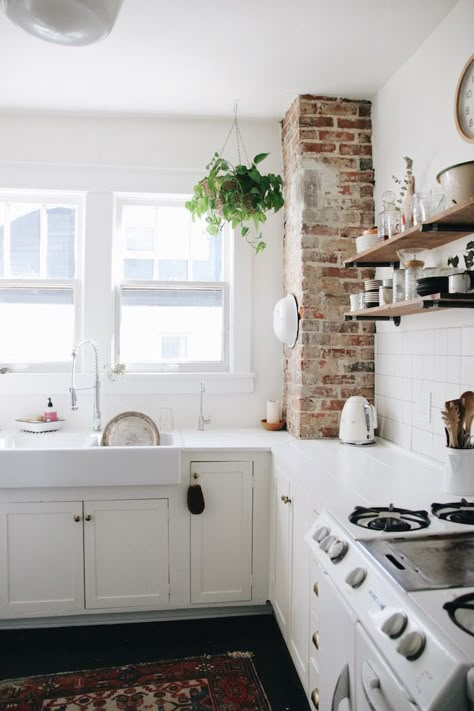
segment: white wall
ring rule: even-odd
[[[0,115],[0,189],[43,189],[87,191],[93,205],[93,195],[116,192],[170,192],[189,193],[214,152],[221,149],[233,120],[196,120],[66,115],[5,114]],[[282,349],[272,332],[272,313],[274,304],[282,294],[282,217],[270,216],[264,229],[267,248],[261,256],[248,258],[248,274],[244,275],[251,309],[249,370],[255,373],[253,392],[248,379],[244,383],[221,376],[214,378],[207,376],[206,414],[211,416],[213,427],[257,425],[264,416],[266,399],[280,399],[282,388]],[[183,378],[181,387],[146,376],[127,376],[123,383],[103,383],[103,417],[105,421],[118,412],[130,409],[142,411],[158,419],[159,407],[173,407],[177,427],[196,427],[199,407],[199,376]],[[67,419],[69,427],[89,425],[91,416],[91,398],[85,393],[80,393],[80,410],[76,413],[69,412],[67,393],[69,379],[66,375],[48,376],[44,375],[9,374],[0,376],[0,428],[12,426],[15,417],[44,410],[45,397],[52,395],[56,407]],[[271,152],[264,165],[266,171],[282,173],[280,135],[280,127],[276,121],[241,121],[241,130],[249,157],[261,152]],[[235,145],[231,139],[225,154],[232,162],[237,159]],[[108,354],[101,353],[102,364],[110,360]],[[105,220],[104,229],[111,229],[112,220]],[[97,253],[101,251],[100,237],[97,233]],[[100,334],[82,334],[100,340]]]
[[[381,194],[388,189],[396,189],[391,175],[401,176],[404,171],[403,155],[413,157],[417,191],[424,191],[439,188],[434,177],[440,170],[455,163],[474,159],[474,147],[459,136],[454,123],[454,95],[459,75],[465,63],[473,52],[474,3],[470,0],[461,0],[418,50],[378,92],[373,103],[373,132],[377,211],[381,209]],[[398,329],[389,323],[378,323],[376,341],[376,399],[381,421],[380,434],[404,447],[440,460],[444,458],[445,439],[440,417],[440,410],[445,400],[459,396],[464,390],[474,389],[474,310],[453,310],[405,318]],[[428,266],[446,265],[447,256],[459,250],[469,240],[465,239],[430,253]]]

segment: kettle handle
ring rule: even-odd
[[[369,417],[369,421],[371,421],[372,426],[374,430],[377,429],[378,425],[377,411],[374,405],[367,403],[368,404],[364,404],[364,408],[368,411]]]

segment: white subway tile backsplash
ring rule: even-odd
[[[467,327],[462,329],[461,342],[461,355],[466,356],[474,355],[474,327]]]
[[[461,355],[461,328],[448,328],[447,331],[447,355]]]
[[[447,365],[446,382],[453,384],[459,384],[460,380],[461,368],[461,356],[457,355],[447,355]]]
[[[446,445],[444,426],[440,415],[446,401],[457,398],[466,390],[474,390],[474,326],[458,326],[408,331],[381,332],[376,336],[376,389],[380,421],[379,434],[403,447],[440,461],[444,461]],[[426,417],[426,397],[429,392],[430,406]]]
[[[460,379],[462,383],[468,383],[470,388],[472,388],[474,381],[474,355],[467,356],[466,354],[461,357],[461,368]]]
[[[447,355],[447,329],[440,329],[435,331],[434,340],[434,351],[435,355]]]

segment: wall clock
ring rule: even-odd
[[[468,60],[463,68],[458,81],[455,97],[455,119],[457,128],[463,139],[474,144],[474,53]]]

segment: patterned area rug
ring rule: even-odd
[[[116,667],[0,681],[0,711],[272,711],[248,652],[235,652],[219,656],[206,656]]]

